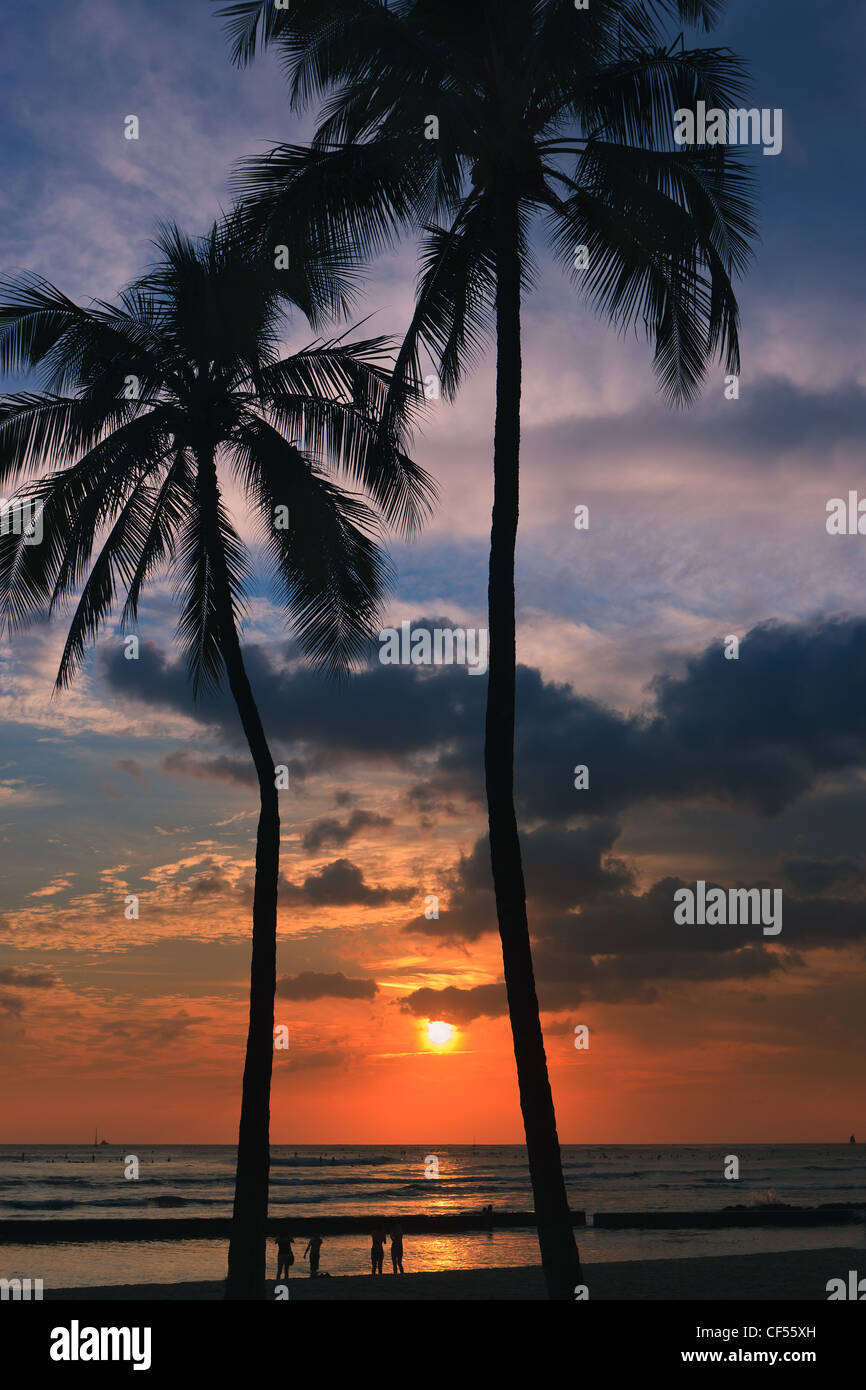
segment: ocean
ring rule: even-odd
[[[752,1205],[774,1202],[811,1206],[834,1202],[866,1205],[866,1162],[864,1145],[814,1145],[648,1146],[564,1146],[563,1162],[571,1207],[591,1215],[602,1211],[712,1210],[737,1203]],[[481,1209],[530,1210],[533,1204],[523,1146],[273,1146],[269,1214],[291,1225],[291,1217],[352,1216],[389,1217]],[[234,1146],[153,1146],[131,1143],[120,1146],[0,1146],[0,1219],[229,1216],[232,1208]],[[67,1242],[39,1246],[5,1245],[0,1249],[0,1277],[43,1278],[46,1288],[115,1283],[174,1282],[224,1277],[226,1240]],[[653,1231],[592,1229],[575,1230],[582,1256],[587,1262],[794,1250],[865,1244],[864,1226]],[[404,1264],[407,1272],[538,1264],[538,1244],[531,1228],[406,1236]],[[326,1238],[321,1268],[334,1274],[369,1273],[369,1240],[360,1234]],[[724,1180],[726,1154],[739,1156],[740,1180]],[[306,1241],[298,1237],[293,1275],[303,1277],[307,1267],[301,1257]],[[139,1178],[127,1180],[123,1172],[130,1154],[139,1160]]]

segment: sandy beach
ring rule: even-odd
[[[583,1273],[591,1300],[670,1301],[694,1300],[747,1302],[772,1300],[827,1301],[826,1283],[832,1278],[845,1277],[850,1269],[866,1271],[866,1249],[853,1247],[768,1254],[586,1264]],[[290,1282],[290,1300],[513,1301],[545,1299],[541,1267],[526,1266],[513,1268],[478,1269],[418,1274],[319,1278],[295,1277]],[[124,1285],[45,1291],[46,1300],[142,1301],[161,1300],[216,1300],[222,1297],[221,1281],[195,1283]]]

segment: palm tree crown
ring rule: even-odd
[[[376,426],[388,385],[387,339],[320,341],[286,357],[279,345],[291,301],[314,323],[351,295],[350,278],[308,256],[287,278],[265,251],[253,255],[232,218],[196,241],[168,226],[158,236],[159,262],[119,296],[119,304],[77,305],[42,278],[25,273],[0,282],[0,367],[8,371],[40,371],[42,390],[17,392],[0,400],[0,488],[10,483],[40,507],[44,541],[37,546],[10,532],[0,539],[0,618],[12,629],[79,593],[56,682],[66,686],[123,589],[122,625],[134,623],[144,581],[171,563],[182,607],[179,630],[195,689],[219,678],[222,663],[217,576],[224,563],[235,618],[240,616],[251,571],[248,553],[221,498],[202,485],[209,461],[225,462],[259,523],[268,559],[306,651],[334,672],[360,657],[389,574],[389,563],[378,542],[380,515],[412,530],[433,495],[427,478],[397,446],[384,447]],[[373,506],[331,482],[327,467],[337,468],[368,492]],[[45,474],[48,458],[61,465]]]
[[[348,241],[368,255],[380,251],[407,224],[423,234],[417,307],[401,360],[402,373],[417,365],[417,351],[426,346],[440,363],[443,392],[451,398],[492,324],[495,292],[494,243],[502,195],[519,199],[520,249],[524,281],[532,275],[529,221],[540,214],[555,256],[594,307],[621,328],[642,327],[655,345],[654,367],[669,399],[687,403],[696,396],[710,359],[719,354],[730,372],[739,371],[738,312],[731,278],[747,266],[753,234],[751,172],[746,160],[723,145],[675,146],[673,112],[702,100],[721,109],[741,101],[745,88],[744,64],[725,48],[687,48],[664,30],[668,18],[711,26],[723,6],[713,0],[593,0],[587,10],[576,10],[573,0],[423,0],[294,0],[286,11],[262,0],[223,7],[237,63],[250,62],[259,46],[276,45],[286,63],[295,107],[316,96],[326,101],[311,150],[287,144],[242,164],[235,180],[252,216],[274,229],[284,223],[288,209],[302,208],[322,247]]]

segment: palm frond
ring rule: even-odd
[[[302,449],[324,465],[340,470],[369,493],[387,520],[408,535],[418,530],[427,516],[437,493],[431,477],[410,458],[401,443],[408,435],[419,403],[418,392],[408,387],[391,394],[390,339],[336,340],[296,353],[265,369],[260,379],[260,391],[276,426]],[[399,394],[400,405],[390,409],[387,431],[381,428],[387,400]]]
[[[246,425],[234,449],[235,465],[260,524],[264,542],[280,581],[292,625],[305,652],[329,673],[338,676],[364,660],[368,654],[380,604],[393,576],[391,565],[376,539],[381,529],[375,515],[363,501],[332,485],[306,456],[263,420]],[[275,525],[278,507],[288,507],[289,525],[281,528]]]
[[[183,605],[176,632],[185,657],[194,697],[219,686],[224,672],[224,642],[227,635],[223,632],[221,594],[213,558],[214,549],[218,546],[228,576],[232,617],[235,627],[240,626],[244,612],[243,591],[252,576],[244,545],[234,529],[222,502],[218,502],[215,528],[196,488],[193,494],[186,522],[178,538],[174,566],[175,593]]]
[[[428,202],[436,179],[430,156],[417,138],[404,137],[326,150],[279,145],[265,157],[244,159],[237,167],[232,178],[234,190],[245,200],[248,218],[255,231],[282,240],[295,218],[303,222],[316,252],[330,246],[345,255],[369,258],[389,248],[397,239],[404,224],[413,220],[415,209]]]
[[[127,423],[82,456],[73,466],[45,475],[14,495],[28,499],[40,509],[42,542],[29,545],[23,536],[10,532],[0,537],[0,627],[11,631],[26,625],[48,606],[53,606],[81,582],[100,528],[111,520],[137,483],[162,458],[160,420],[149,415]]]
[[[70,623],[55,683],[56,692],[67,688],[83,662],[89,643],[95,639],[101,627],[112,611],[118,583],[130,584],[140,562],[151,532],[159,491],[145,482],[140,482],[132,490],[101,549],[86,581]]]
[[[730,159],[717,151],[647,152],[641,161],[622,147],[593,141],[580,160],[577,182],[558,176],[571,190],[566,199],[551,199],[554,247],[567,261],[573,279],[596,307],[621,329],[641,323],[656,346],[654,366],[665,394],[675,404],[693,401],[713,356],[721,356],[730,372],[739,370],[738,311],[731,278],[732,268],[741,266],[747,257],[748,201],[739,202],[735,182],[730,186],[732,202],[721,217],[718,199],[726,197],[724,179],[734,173]],[[572,259],[576,245],[587,247],[588,268],[576,271]],[[748,171],[736,166],[736,175],[748,188]],[[715,181],[716,198],[708,195]]]

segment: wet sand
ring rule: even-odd
[[[717,1301],[757,1301],[770,1300],[827,1301],[827,1281],[847,1277],[850,1269],[866,1277],[866,1247],[852,1247],[764,1254],[586,1264],[583,1273],[590,1300]],[[540,1266],[480,1269],[402,1275],[362,1275],[312,1279],[300,1274],[289,1281],[289,1301],[393,1300],[424,1301],[520,1301],[546,1298]],[[154,1300],[221,1300],[224,1286],[218,1281],[176,1284],[125,1285],[44,1291],[45,1300],[143,1301]]]

